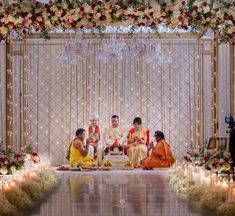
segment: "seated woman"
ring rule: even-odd
[[[175,161],[173,157],[172,152],[170,146],[165,140],[163,132],[159,131],[156,131],[154,137],[156,138],[157,144],[156,144],[152,153],[151,156],[143,160],[142,163],[144,169],[152,169],[156,167],[170,167]]]
[[[93,116],[90,120],[90,125],[88,129],[88,135],[90,139],[91,137],[92,142],[90,146],[89,151],[91,148],[91,152],[90,150],[89,154],[92,159],[96,159],[97,157],[97,151],[98,143],[100,140],[100,132],[98,122],[98,118],[97,116]]]
[[[81,128],[80,128],[76,131],[75,135],[77,136],[70,142],[70,149],[69,147],[68,157],[70,165],[81,165],[79,164],[84,163],[88,164],[93,162],[92,161],[88,154],[89,152],[89,145],[90,145],[92,141],[90,138],[86,140],[86,144],[84,143],[85,135],[85,130]]]
[[[141,160],[142,160],[147,157],[147,148],[146,144],[147,138],[147,130],[141,128],[142,121],[141,118],[137,117],[136,117],[133,122],[133,124],[134,128],[130,129],[129,133],[128,134],[128,146],[127,155],[133,164],[134,167],[139,167],[140,165]]]

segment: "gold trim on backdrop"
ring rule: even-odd
[[[173,33],[162,33],[158,34],[154,33],[148,33],[148,38],[153,39],[192,39],[190,38],[195,39],[200,37],[201,36],[197,33],[179,33],[181,34]],[[85,33],[80,37],[88,39],[103,39],[103,38],[107,39],[111,39],[112,35],[112,33],[99,34],[89,33]],[[49,33],[49,37],[52,39],[71,39],[76,37],[77,38],[78,37],[77,34],[73,33],[74,34],[62,33]],[[141,34],[141,33],[132,34],[132,35],[128,33],[117,33],[117,38],[132,39],[141,37],[146,37],[146,33]],[[35,34],[30,34],[24,35],[24,39],[42,39],[41,34],[39,33],[33,33]]]
[[[235,117],[235,49],[233,45],[230,45],[230,112],[233,117]]]
[[[212,131],[212,137],[217,137],[218,133],[218,100],[219,94],[218,89],[219,91],[218,84],[218,40],[216,39],[215,38],[212,42],[212,72],[211,76],[212,80],[212,84],[211,88],[212,92],[212,120],[212,126],[213,124]]]
[[[11,55],[12,45],[11,41],[7,39],[6,42],[6,66],[5,70],[6,78],[6,148],[8,147],[12,147],[13,145],[13,114],[12,105],[13,101],[12,88],[13,83],[12,80],[12,68]]]

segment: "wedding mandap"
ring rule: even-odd
[[[165,216],[212,215],[235,216],[235,177],[234,173],[235,157],[235,67],[235,0],[62,0],[0,0],[0,209],[0,215],[84,215],[160,215]],[[161,161],[169,156],[172,161],[168,164]]]

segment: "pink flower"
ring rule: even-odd
[[[42,17],[37,17],[37,21],[40,22],[42,21]]]
[[[61,17],[62,14],[61,11],[57,11],[56,14],[57,17]]]
[[[32,16],[32,14],[30,12],[25,18],[26,20],[31,18]]]
[[[162,14],[163,17],[166,17],[167,15],[164,11]]]
[[[173,8],[173,4],[171,3],[167,3],[166,7],[170,10]]]
[[[102,14],[99,12],[95,15],[99,18],[100,18]]]

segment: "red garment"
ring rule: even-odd
[[[100,132],[98,124],[95,128],[95,134],[98,134],[98,140],[92,141],[93,144],[97,144],[100,139]],[[88,136],[91,137],[93,133],[92,126],[90,125],[88,129]]]

